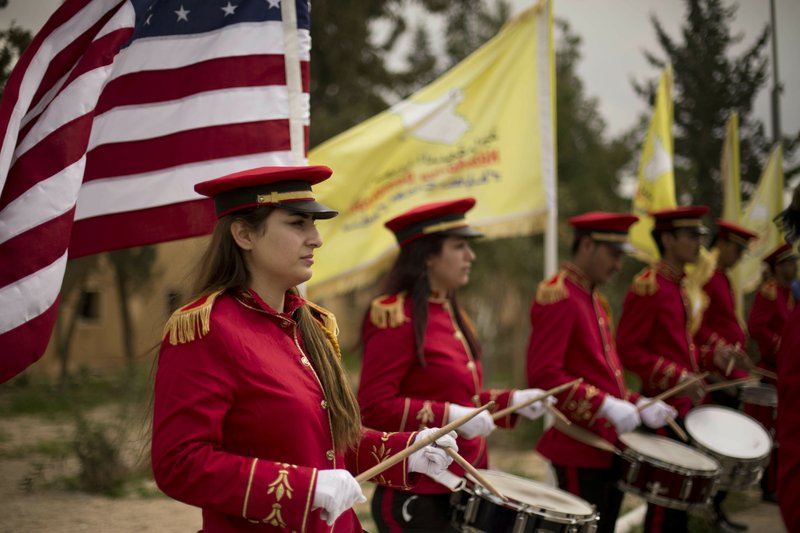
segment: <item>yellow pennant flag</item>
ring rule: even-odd
[[[738,128],[738,113],[732,112],[727,120],[720,165],[720,177],[723,195],[722,219],[741,225],[740,162]],[[742,320],[744,307],[739,270],[734,269],[728,273],[733,287],[735,304],[737,316]]]
[[[468,215],[468,221],[490,237],[530,234],[544,229],[549,207],[555,208],[554,65],[551,31],[552,13],[550,2],[542,2],[512,18],[496,36],[447,73],[402,102],[320,145],[309,153],[309,163],[331,166],[334,177],[314,188],[320,201],[339,210],[340,215],[319,225],[325,245],[314,254],[319,258],[307,290],[315,298],[357,287],[373,280],[393,258],[398,248],[392,234],[382,224],[399,213],[426,202],[471,196],[477,198],[477,205]]]
[[[762,265],[760,261],[783,241],[781,234],[772,220],[783,210],[783,198],[784,178],[782,148],[781,144],[777,144],[773,149],[763,169],[755,192],[744,209],[741,220],[741,224],[757,234],[757,238],[735,269],[735,274],[738,278],[744,291],[751,292],[757,288],[761,280]]]
[[[639,163],[637,190],[633,200],[633,213],[640,217],[639,221],[631,227],[629,235],[632,244],[635,248],[635,256],[643,261],[652,263],[658,259],[658,251],[651,235],[654,220],[647,213],[676,206],[673,165],[673,144],[672,129],[673,123],[672,68],[668,65],[662,73],[658,86],[653,113]]]

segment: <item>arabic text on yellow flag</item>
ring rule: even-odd
[[[782,147],[779,143],[772,151],[763,169],[755,192],[751,197],[742,214],[741,224],[757,234],[757,238],[735,269],[735,274],[738,278],[744,291],[750,292],[756,289],[761,280],[761,260],[782,242],[782,236],[772,220],[783,210],[783,195],[784,181]]]
[[[653,220],[647,213],[676,206],[673,167],[673,140],[672,136],[673,114],[672,85],[672,67],[667,65],[660,78],[653,113],[639,163],[637,190],[633,200],[633,213],[640,217],[639,221],[631,227],[630,234],[631,243],[636,249],[635,254],[640,260],[651,262],[658,260],[658,252],[651,235]]]
[[[551,36],[552,12],[548,2],[543,2],[510,20],[499,34],[437,80],[390,109],[337,136],[309,152],[309,163],[328,165],[334,170],[333,178],[316,187],[318,200],[339,210],[339,216],[318,225],[325,245],[315,254],[318,260],[307,290],[314,298],[356,287],[372,280],[393,258],[397,248],[393,235],[382,225],[388,218],[422,203],[471,196],[477,198],[477,206],[468,213],[468,220],[490,237],[528,234],[543,230],[549,202],[556,201],[545,184],[554,182],[555,164],[554,127],[554,68]]]

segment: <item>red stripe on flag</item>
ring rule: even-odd
[[[73,208],[64,214],[32,228],[0,244],[0,257],[9,258],[0,262],[0,288],[4,287],[46,267],[54,262],[63,255],[67,247],[75,209]],[[35,242],[36,246],[31,248],[31,242]]]
[[[4,188],[0,197],[0,210],[38,183],[49,178],[82,158],[88,142],[89,132],[91,130],[93,117],[90,112],[65,124],[51,133],[25,153],[12,165]]]
[[[246,56],[219,58],[169,70],[156,70],[139,72],[125,75],[111,81],[106,87],[96,107],[96,115],[100,115],[112,108],[119,106],[136,105],[175,100],[198,93],[237,87],[272,86],[282,86],[286,84],[284,57],[279,55],[252,55]],[[308,68],[302,68],[304,90],[308,91]]]
[[[7,381],[24,370],[39,359],[47,348],[52,330],[57,317],[57,312],[60,296],[57,296],[53,305],[41,314],[19,326],[0,335],[0,346],[13,347],[13,353],[3,353],[0,362],[0,383]]]
[[[290,149],[290,138],[288,120],[268,120],[241,124],[230,124],[194,129],[145,140],[105,144],[98,146],[87,154],[87,163],[84,184],[92,180],[150,172],[194,162],[206,161],[264,152],[285,151]]]
[[[69,250],[69,258],[71,259],[102,252],[204,235],[211,232],[216,221],[212,199],[202,199],[194,201],[141,210],[102,216],[76,221],[73,226],[73,232]]]

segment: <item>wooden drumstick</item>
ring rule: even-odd
[[[448,447],[443,450],[468,473],[478,481],[482,485],[495,495],[505,501],[509,500],[471,464],[453,449]]]
[[[547,404],[546,408],[549,412],[562,421],[565,425],[571,425],[571,422],[561,411],[549,404]]]
[[[666,416],[665,420],[676,434],[680,437],[683,441],[688,443],[689,441],[688,437],[684,431],[671,416]]]
[[[416,441],[410,446],[391,456],[378,464],[356,476],[356,481],[362,483],[374,477],[405,459],[415,452],[426,446],[436,442],[436,440],[461,426],[482,412],[494,406],[495,402],[491,401],[481,407],[476,409],[468,414],[461,417],[423,438]]]
[[[492,419],[497,420],[517,410],[528,406],[538,401],[540,401],[550,396],[561,392],[583,381],[583,378],[579,378],[569,382],[552,388],[535,397],[515,405],[510,406],[506,408],[493,413]]]
[[[754,374],[776,380],[778,379],[777,374],[771,371],[758,367],[754,367],[749,370]]]
[[[618,453],[619,451],[614,444],[604,439],[598,435],[576,425],[569,425],[563,424],[560,419],[556,419],[554,425],[558,430],[571,437],[585,444],[602,450],[614,453]]]
[[[732,357],[729,361],[726,368],[725,375],[725,376],[729,376],[731,372],[733,369],[735,362],[735,358]]]
[[[723,389],[759,380],[758,376],[748,376],[748,377],[727,381],[721,382],[707,386],[706,387],[706,391],[709,392]]]
[[[637,407],[638,411],[641,411],[658,401],[671,397],[681,391],[704,379],[708,376],[708,372],[704,372],[677,385],[659,394],[652,398],[647,402]]]

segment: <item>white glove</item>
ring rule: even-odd
[[[437,439],[435,445],[426,446],[410,455],[408,459],[408,471],[422,473],[431,476],[435,476],[446,470],[451,463],[453,459],[447,455],[443,448],[451,448],[457,452],[456,436],[455,432],[451,432]],[[416,435],[414,442],[425,438],[439,429],[437,428],[429,428],[421,431]]]
[[[660,428],[667,424],[667,418],[675,418],[677,415],[677,410],[664,402],[659,400],[639,412],[640,417],[643,423],[647,426],[654,429]],[[643,396],[636,403],[637,408],[651,400]]]
[[[552,396],[548,396],[543,400],[537,401],[530,405],[515,411],[515,414],[523,416],[531,420],[535,420],[541,417],[546,411],[546,406],[557,403],[557,399]],[[539,397],[545,392],[540,389],[533,388],[514,391],[511,396],[510,406],[517,405],[535,397]]]
[[[465,439],[471,439],[480,436],[487,436],[492,433],[496,426],[490,414],[486,411],[483,411],[476,416],[456,429],[456,432]],[[448,410],[449,414],[447,424],[472,412],[476,409],[451,403]]]
[[[630,402],[608,395],[607,395],[600,407],[599,416],[606,418],[612,422],[616,429],[617,433],[621,434],[628,433],[632,431],[641,424],[640,417],[636,407]]]
[[[319,470],[311,509],[323,508],[322,517],[328,525],[333,525],[337,518],[356,503],[366,502],[367,498],[363,495],[360,485],[348,471],[343,469]]]

